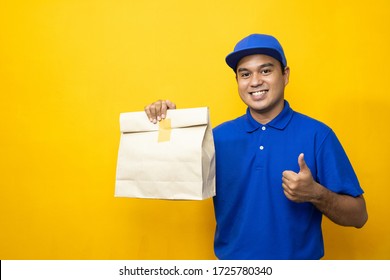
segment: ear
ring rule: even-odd
[[[284,73],[284,82],[285,86],[287,85],[289,81],[290,69],[287,65],[284,70],[285,70]]]

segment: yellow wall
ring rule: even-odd
[[[293,108],[323,121],[335,130],[351,159],[365,192],[370,218],[362,230],[339,227],[325,220],[323,225],[326,247],[326,259],[390,259],[389,186],[388,181],[390,152],[389,143],[390,97],[388,85],[390,58],[390,3],[386,0],[359,1],[263,0],[232,1],[190,0],[147,1],[121,0],[60,0],[10,1],[0,0],[0,259],[214,259],[212,244],[215,224],[211,200],[199,202],[166,201],[114,198],[116,159],[119,140],[119,113],[143,110],[144,105],[159,98],[171,98],[181,107],[210,106],[213,126],[242,114],[245,109],[237,94],[233,73],[224,63],[225,56],[242,37],[254,32],[275,34],[283,44],[291,70],[291,76],[286,95]]]

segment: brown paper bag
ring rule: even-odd
[[[126,197],[183,200],[201,200],[209,198],[215,195],[215,154],[213,137],[209,117],[209,111],[207,107],[196,108],[168,110],[166,119],[156,124],[151,123],[144,112],[120,113],[120,127],[121,135],[118,154],[115,191],[115,197]]]

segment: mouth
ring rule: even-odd
[[[262,91],[249,92],[249,94],[255,97],[261,97],[265,95],[268,91],[269,90],[260,90]]]

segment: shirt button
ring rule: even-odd
[[[265,125],[264,127],[263,125],[262,130],[265,131],[266,129]]]
[[[259,149],[262,150],[264,149],[264,146],[260,146]]]

